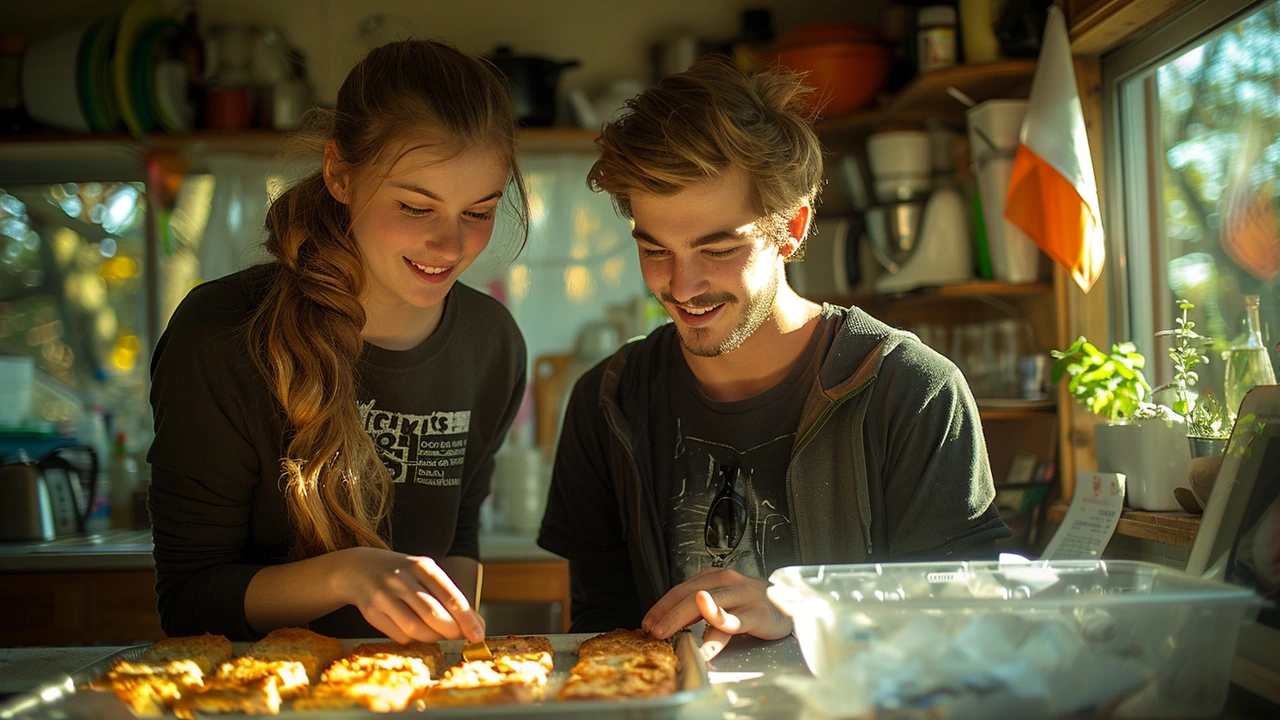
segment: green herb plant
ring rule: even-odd
[[[1051,353],[1056,360],[1051,375],[1052,382],[1056,384],[1065,376],[1068,380],[1067,388],[1070,395],[1084,404],[1089,411],[1113,423],[1124,422],[1139,416],[1139,411],[1150,404],[1147,400],[1152,391],[1142,372],[1145,362],[1144,356],[1136,350],[1136,346],[1130,342],[1113,345],[1110,353],[1104,353],[1081,335],[1068,349]]]
[[[1151,394],[1172,390],[1176,396],[1171,409],[1187,419],[1187,436],[1211,438],[1225,438],[1229,436],[1232,424],[1220,403],[1208,392],[1203,393],[1198,402],[1191,396],[1200,378],[1195,368],[1210,361],[1208,357],[1202,350],[1211,345],[1213,340],[1194,331],[1195,324],[1187,315],[1196,306],[1185,299],[1179,299],[1178,306],[1182,311],[1181,317],[1175,319],[1178,328],[1156,332],[1156,337],[1171,337],[1175,339],[1169,351],[1173,366],[1172,380],[1154,389]]]

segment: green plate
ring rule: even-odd
[[[104,24],[104,20],[100,19],[91,25],[82,37],[77,57],[77,73],[76,80],[81,107],[84,114],[92,131],[102,133],[105,129],[105,118],[102,114],[95,100],[93,90],[93,51],[96,38]]]

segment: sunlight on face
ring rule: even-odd
[[[674,320],[683,345],[694,355],[710,357],[734,351],[754,333],[774,311],[782,265],[774,224],[749,205],[749,181],[744,171],[734,168],[717,180],[667,195],[636,193],[631,198],[635,237],[639,246],[642,273],[649,290],[660,300]]]
[[[440,305],[460,275],[490,243],[496,210],[511,168],[500,152],[490,149],[470,149],[453,155],[432,147],[416,147],[400,155],[383,176],[375,173],[367,195],[356,188],[352,195],[353,235],[363,255],[368,278],[362,301],[370,314],[392,314]]]

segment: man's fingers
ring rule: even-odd
[[[708,626],[703,634],[703,642],[700,649],[704,659],[708,661],[715,657],[724,649],[725,645],[729,642],[731,635],[713,626]]]
[[[646,614],[641,624],[642,629],[652,633],[655,625],[659,622],[681,603],[687,601],[699,590],[710,590],[727,585],[737,573],[723,569],[707,569],[673,588],[664,595]]]
[[[718,587],[707,590],[699,590],[687,596],[666,615],[652,626],[650,633],[661,640],[669,637],[679,630],[705,618],[704,611],[699,607],[697,599],[699,594],[709,594],[714,600],[716,605],[735,609],[746,600],[744,587],[739,586]]]
[[[700,591],[695,594],[695,602],[702,616],[707,622],[711,626],[729,634],[735,634],[743,632],[743,623],[739,617],[725,609],[723,605],[718,603],[710,592]]]

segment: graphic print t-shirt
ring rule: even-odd
[[[152,393],[157,432],[148,457],[153,469],[150,502],[161,615],[170,634],[220,633],[242,640],[255,635],[244,619],[244,592],[258,567],[285,562],[293,540],[281,479],[281,458],[288,444],[282,412],[248,350],[244,331],[277,268],[260,266],[196,287],[177,309],[153,356]],[[356,410],[395,486],[388,532],[393,550],[414,555],[478,557],[479,508],[490,487],[493,457],[518,409],[525,383],[525,345],[509,313],[493,298],[458,283],[448,295],[440,325],[433,335],[412,350],[393,351],[366,344],[357,368]],[[312,630],[343,637],[369,637],[377,635],[350,606],[311,623]]]
[[[654,462],[659,495],[670,498],[664,525],[673,585],[680,583],[709,567],[728,567],[748,576],[766,578],[774,569],[797,562],[786,480],[788,464],[805,399],[815,377],[817,341],[824,331],[820,327],[798,362],[783,380],[762,394],[741,401],[718,402],[705,396],[681,352],[678,335],[671,333],[670,348],[674,376],[668,384],[670,414],[656,435]],[[746,509],[746,525],[739,540],[728,556],[719,559],[708,551],[706,534],[708,515],[713,502],[726,483],[723,468],[737,469],[735,489]]]

